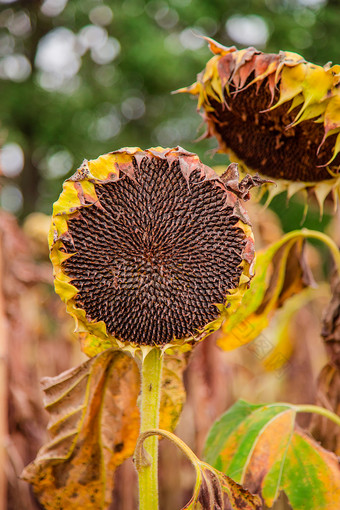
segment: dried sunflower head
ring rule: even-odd
[[[327,65],[323,67],[307,62],[298,54],[287,52],[276,54],[265,54],[251,47],[237,51],[235,47],[227,48],[209,39],[210,47],[214,55],[193,85],[178,91],[198,95],[198,109],[202,108],[207,127],[207,136],[215,136],[219,143],[219,149],[230,154],[232,160],[241,162],[249,171],[257,171],[279,183],[277,187],[269,187],[272,196],[287,188],[289,196],[300,190],[313,187],[322,208],[325,197],[332,191],[335,204],[340,196],[340,65]]]
[[[152,346],[189,345],[203,338],[211,331],[217,329],[228,312],[236,307],[249,283],[254,254],[251,226],[237,196],[246,196],[250,180],[243,180],[238,188],[235,179],[235,170],[222,180],[212,169],[202,164],[197,156],[180,148],[164,149],[158,147],[143,151],[138,148],[125,148],[83,163],[74,175],[64,183],[63,192],[54,206],[49,242],[54,270],[56,291],[67,304],[67,310],[76,320],[76,330],[90,335],[90,341],[85,342],[85,351],[92,355],[100,344],[101,349],[115,346],[133,351],[140,349],[145,352]]]

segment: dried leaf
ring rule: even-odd
[[[224,183],[227,189],[233,192],[237,196],[243,200],[246,201],[250,199],[250,190],[254,187],[258,187],[269,183],[274,184],[274,181],[266,179],[261,178],[257,173],[253,177],[248,174],[243,177],[241,181],[239,177],[238,164],[236,163],[231,163],[226,170],[221,176],[221,179]]]
[[[285,492],[290,504],[294,510],[305,510],[307,501],[309,510],[337,510],[340,506],[340,471],[337,457],[332,453],[325,450],[295,424],[297,410],[293,405],[285,404],[253,405],[240,400],[214,424],[208,436],[205,451],[206,460],[215,467],[228,475],[251,491],[260,494],[268,507],[272,507],[281,491]]]
[[[340,413],[340,279],[338,275],[333,275],[331,289],[332,287],[332,297],[324,312],[322,328],[322,334],[329,360],[326,366],[324,366],[318,378],[317,403],[326,407],[339,415]],[[340,431],[338,426],[321,416],[317,415],[313,415],[312,425],[311,429],[313,434],[325,447],[333,450],[340,456]]]
[[[257,252],[255,264],[255,275],[249,289],[245,294],[241,306],[223,325],[221,329],[221,336],[216,343],[224,350],[232,350],[255,339],[268,324],[276,309],[282,306],[285,301],[309,285],[313,286],[314,282],[304,257],[303,240],[305,236],[300,231],[296,231],[295,235],[289,234],[271,245],[265,251]]]
[[[207,509],[226,510],[230,509],[235,510],[258,510],[262,508],[261,499],[257,496],[252,494],[247,490],[227,476],[203,462],[199,462],[200,475],[201,479],[199,484],[196,483],[195,491],[191,499],[188,503],[182,510],[203,510]]]
[[[139,413],[136,404],[140,388],[140,383],[138,367],[132,358],[119,351],[108,350],[77,367],[52,378],[47,378],[42,382],[45,395],[45,406],[51,417],[49,424],[51,440],[41,448],[36,459],[24,470],[22,477],[32,484],[41,504],[48,510],[65,509],[107,509],[110,503],[113,485],[113,475],[116,467],[133,454],[139,431]]]
[[[40,501],[47,510],[89,508],[105,509],[109,507],[112,492],[114,471],[124,460],[133,454],[139,432],[139,413],[137,401],[140,390],[140,377],[137,365],[131,357],[122,352],[109,349],[75,368],[67,371],[56,377],[43,379],[45,406],[51,416],[48,428],[52,439],[41,448],[35,460],[25,469],[21,477],[32,484]],[[185,393],[182,380],[182,373],[186,366],[186,357],[182,352],[175,355],[165,355],[160,412],[160,423],[163,429],[173,431],[179,418],[185,398]]]

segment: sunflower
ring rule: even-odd
[[[202,164],[197,156],[180,148],[168,149],[158,147],[143,151],[138,148],[124,148],[83,163],[73,176],[66,181],[59,199],[54,205],[52,225],[49,236],[50,253],[54,269],[56,291],[67,304],[67,310],[76,319],[76,330],[85,335],[84,350],[89,354],[95,342],[103,348],[118,347],[134,352],[140,348],[144,353],[156,346],[164,350],[170,346],[189,346],[202,339],[210,332],[218,328],[222,321],[238,304],[251,279],[254,250],[252,231],[245,211],[240,203],[238,195],[247,198],[247,190],[253,185],[250,175],[239,184],[235,177],[235,166],[222,179],[210,168]]]
[[[327,64],[323,67],[305,61],[303,57],[295,53],[282,51],[278,54],[267,54],[250,47],[239,51],[234,47],[227,48],[209,39],[210,48],[214,54],[193,85],[179,90],[198,96],[198,109],[203,109],[203,116],[207,126],[206,137],[215,136],[219,142],[219,151],[228,153],[233,161],[239,161],[249,172],[258,171],[262,175],[276,180],[278,187],[270,187],[270,198],[284,190],[288,190],[289,197],[298,191],[313,188],[322,210],[324,200],[331,191],[336,206],[340,193],[340,66]]]

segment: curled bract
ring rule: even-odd
[[[179,147],[169,150],[158,147],[143,151],[138,148],[121,149],[83,163],[76,173],[64,183],[63,191],[55,204],[49,238],[51,257],[54,269],[56,291],[67,304],[67,310],[76,319],[76,330],[82,334],[84,351],[90,355],[114,346],[134,352],[139,349],[144,353],[156,345],[165,350],[169,346],[189,346],[202,339],[210,332],[217,329],[226,316],[238,306],[251,278],[254,253],[253,235],[247,215],[233,189],[242,195],[251,187],[248,179],[238,191],[234,171],[232,186],[228,186],[228,178],[220,179],[213,170],[201,163],[197,155],[190,153]]]
[[[214,54],[193,85],[177,92],[187,92],[198,97],[198,109],[202,109],[207,128],[206,136],[216,136],[220,151],[229,153],[232,160],[240,162],[250,171],[258,171],[264,176],[275,179],[279,186],[268,188],[271,196],[287,189],[289,197],[298,191],[313,187],[321,208],[326,196],[332,191],[335,205],[340,194],[340,65],[319,66],[305,61],[303,57],[295,53],[282,51],[277,54],[267,54],[250,47],[239,51],[234,47],[227,48],[208,38],[210,48]]]

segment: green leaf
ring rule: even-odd
[[[233,407],[218,420],[214,424],[210,432],[207,440],[204,458],[211,465],[220,470],[223,468],[221,460],[220,453],[223,449],[226,441],[233,430],[237,429],[240,424],[256,409],[262,406],[251,404],[240,399]]]
[[[268,507],[272,507],[281,491],[285,492],[291,505],[294,510],[305,510],[307,501],[309,510],[337,510],[340,506],[340,471],[337,457],[323,448],[304,432],[295,425],[297,409],[294,405],[277,403],[265,405],[253,405],[243,401],[238,401],[212,427],[207,438],[204,457],[210,464],[235,480],[251,492],[260,494]]]

